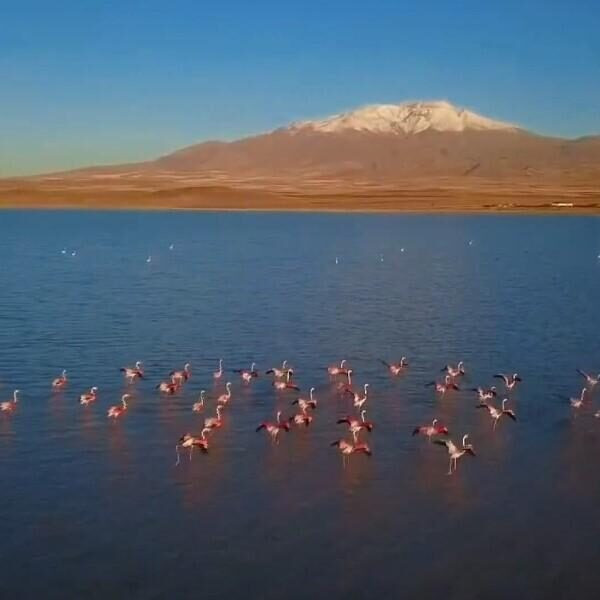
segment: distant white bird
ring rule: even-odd
[[[151,255],[150,257],[149,255],[146,260],[147,263],[151,263],[152,259]]]
[[[76,256],[76,252],[74,249],[71,254],[72,257]]]
[[[405,250],[403,246],[400,251],[403,253]]]
[[[169,246],[169,250],[173,250],[174,249],[174,245],[172,242]]]
[[[382,253],[380,256],[380,262],[384,262],[384,258]]]
[[[67,252],[67,250],[63,248],[61,251],[61,254],[65,255]]]
[[[338,257],[336,257],[335,260],[335,261],[336,266],[339,262]]]
[[[470,240],[468,244],[470,245],[468,246],[472,246],[473,244],[473,240]]]

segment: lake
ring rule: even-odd
[[[600,505],[600,393],[576,412],[566,398],[578,395],[584,382],[575,369],[600,372],[600,219],[591,217],[469,216],[214,213],[1,212],[0,221],[0,401],[9,400],[15,387],[22,391],[16,412],[0,416],[2,598],[175,598],[415,598],[593,598],[600,583],[597,531]],[[245,387],[236,373],[225,373],[234,385],[222,428],[210,435],[210,451],[175,465],[175,443],[184,432],[199,433],[203,418],[214,414],[214,372],[221,356],[228,371],[255,363],[260,371],[290,360],[303,396],[315,385],[318,404],[311,426],[283,433],[277,446],[255,427],[279,409],[292,416],[294,391],[276,392],[264,374]],[[374,431],[362,435],[374,454],[351,456],[346,469],[331,442],[350,435],[336,420],[354,412],[351,400],[337,392],[325,369],[345,357],[352,366],[356,385],[370,384],[367,409]],[[494,384],[494,373],[516,371],[524,382],[509,394],[518,422],[502,418],[494,432],[488,411],[476,410],[477,396],[464,388]],[[449,477],[447,450],[410,432],[435,417],[448,426],[454,442],[467,432],[478,456],[460,459],[457,472]],[[467,372],[460,391],[441,396],[423,384],[441,377],[440,368],[463,359]],[[154,386],[190,361],[192,378],[175,396],[162,397]],[[145,379],[127,387],[118,368],[144,362]],[[108,421],[106,411],[126,391],[133,393],[125,416]],[[392,378],[379,360],[396,361],[404,354],[411,364],[403,376]],[[95,405],[79,406],[78,396],[95,384],[100,390]],[[49,384],[66,368],[69,386],[57,394]],[[204,414],[190,410],[201,389],[208,390]]]

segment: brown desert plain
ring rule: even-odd
[[[537,135],[518,127],[493,121],[443,102],[372,106],[319,121],[308,121],[236,141],[200,143],[148,162],[85,168],[67,172],[0,179],[0,207],[49,209],[240,210],[275,211],[514,212],[600,213],[600,135],[569,139]]]

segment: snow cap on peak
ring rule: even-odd
[[[422,101],[397,104],[382,104],[368,105],[355,110],[338,114],[324,119],[300,122],[291,125],[289,131],[296,132],[309,130],[319,132],[339,132],[351,130],[374,133],[415,134],[430,129],[438,131],[459,132],[466,130],[517,130],[514,125],[490,119],[467,110],[457,107],[446,101]]]

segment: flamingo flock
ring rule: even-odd
[[[289,405],[298,411],[285,417],[282,409],[274,411],[274,418],[260,422],[255,428],[256,432],[264,432],[275,447],[280,444],[282,432],[290,433],[294,427],[306,429],[313,424],[319,403],[315,394],[316,386],[310,387],[308,397],[301,395],[301,387],[294,377],[294,370],[285,359],[280,367],[273,367],[259,373],[256,363],[252,362],[249,369],[230,369],[231,373],[239,375],[242,388],[265,376],[275,390],[277,399],[281,402],[283,393],[296,395]],[[364,455],[371,458],[373,453],[367,441],[376,429],[374,423],[367,419],[367,407],[370,401],[368,382],[357,389],[352,384],[353,370],[345,359],[326,368],[330,386],[338,392],[339,401],[346,402],[349,409],[346,415],[336,420],[337,426],[347,426],[349,439],[338,438],[329,445],[338,449],[344,469],[349,465],[351,455]],[[442,381],[433,380],[425,384],[426,389],[432,387],[444,402],[452,402],[455,393],[463,390],[477,394],[478,401],[475,407],[490,418],[492,431],[496,431],[498,424],[504,418],[517,422],[517,417],[510,395],[523,380],[517,373],[492,375],[496,379],[501,379],[504,385],[502,401],[497,400],[499,393],[495,386],[485,387],[462,388],[459,384],[467,375],[464,362],[460,360],[456,365],[448,364],[440,370],[445,375]],[[223,359],[218,359],[218,370],[211,372],[216,390],[209,396],[204,388],[190,409],[194,413],[205,413],[212,404],[214,413],[203,417],[192,425],[199,433],[185,432],[176,443],[176,466],[180,464],[180,449],[188,449],[190,462],[195,448],[208,455],[212,436],[225,426],[225,411],[239,402],[233,399],[232,382],[227,380]],[[449,428],[434,417],[430,422],[414,427],[411,435],[424,437],[435,445],[445,447],[449,458],[448,475],[455,473],[460,459],[466,456],[475,457],[476,453],[467,433],[463,434],[461,443],[457,444],[451,439]],[[146,378],[142,361],[137,360],[133,367],[120,367],[130,391],[121,395],[119,403],[109,407],[106,413],[108,419],[117,420],[129,413],[129,403],[134,397],[131,392],[136,382]],[[192,379],[191,363],[187,362],[182,368],[170,371],[167,378],[155,386],[161,396],[174,396]],[[600,378],[577,368],[577,372],[585,381],[579,395],[568,399],[571,408],[576,412],[586,404]],[[78,403],[87,411],[99,399],[99,388],[93,385],[89,390],[78,395]],[[396,362],[379,361],[395,379],[407,371],[408,362],[405,356]],[[0,412],[7,416],[16,414],[21,392],[16,388],[11,399],[0,403]],[[61,394],[70,387],[66,369],[51,382],[51,390]],[[600,410],[594,415],[600,418]]]

